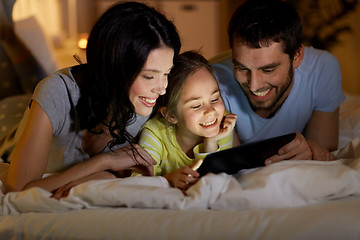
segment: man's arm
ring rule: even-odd
[[[338,148],[339,126],[339,107],[333,112],[327,112],[313,111],[312,116],[305,129],[304,134],[305,138],[314,142],[325,148],[329,151],[333,151]]]

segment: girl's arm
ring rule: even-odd
[[[117,150],[113,152],[99,154],[83,162],[77,164],[59,173],[50,176],[46,178],[42,178],[46,168],[50,145],[52,137],[52,125],[46,113],[36,101],[33,101],[31,107],[27,124],[10,160],[11,163],[9,169],[6,187],[6,191],[18,191],[33,187],[40,187],[51,192],[69,183],[105,170],[109,170],[116,171],[143,166],[150,168],[155,162],[149,154],[138,146],[135,146],[144,159],[136,154],[136,162],[132,157],[132,152],[129,146]]]

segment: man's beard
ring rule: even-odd
[[[249,88],[247,83],[245,83],[241,84],[242,89],[248,100],[252,109],[256,112],[257,111],[266,111],[272,114],[274,114],[281,106],[287,97],[287,95],[284,99],[284,94],[288,94],[288,90],[292,85],[292,84],[294,77],[294,73],[293,69],[292,64],[291,65],[288,72],[287,81],[285,85],[282,85],[280,89],[276,86],[271,86],[275,88],[276,94],[278,93],[278,95],[274,101],[269,105],[265,107],[263,102],[253,102],[251,97],[248,95],[252,94]],[[280,104],[280,101],[284,101],[282,102]]]

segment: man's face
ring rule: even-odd
[[[281,43],[272,42],[270,45],[259,48],[250,48],[242,43],[241,41],[235,39],[233,47],[233,53],[234,73],[237,80],[240,84],[250,103],[254,111],[263,118],[271,117],[286,99],[292,86],[294,73],[293,65],[288,54],[285,54],[282,49]]]

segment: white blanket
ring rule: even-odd
[[[340,160],[330,162],[308,161],[286,161],[255,169],[241,171],[233,176],[222,174],[209,174],[203,177],[184,194],[180,190],[170,187],[164,177],[137,177],[121,179],[92,181],[78,185],[71,190],[69,196],[60,200],[52,199],[50,193],[39,188],[33,188],[25,191],[10,193],[0,196],[0,215],[8,215],[26,212],[50,212],[67,211],[88,208],[115,207],[184,209],[235,209],[239,210],[246,209],[296,207],[352,196],[360,196],[360,138],[357,138],[344,148],[334,153]],[[0,172],[6,172],[6,165],[1,165]]]

